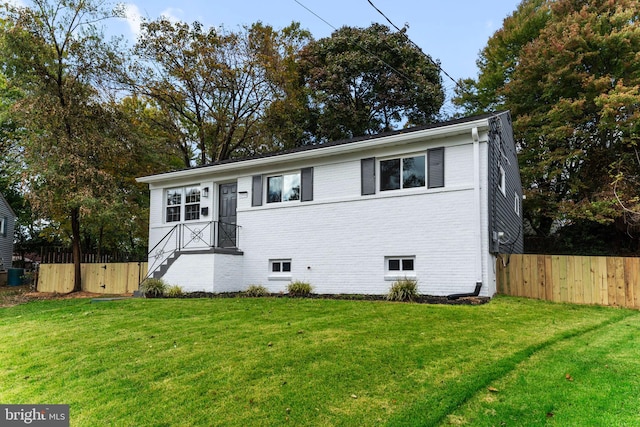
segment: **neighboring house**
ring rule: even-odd
[[[5,270],[12,267],[12,262],[14,238],[14,228],[16,215],[4,197],[0,193],[0,270]]]
[[[472,293],[479,287],[481,296],[492,296],[496,293],[495,266],[497,253],[522,253],[522,191],[509,112],[502,112],[296,149],[244,159],[229,160],[210,165],[138,178],[150,186],[150,212],[149,269],[151,274],[188,291],[224,292],[245,290],[249,285],[263,285],[272,292],[286,292],[287,283],[297,280],[310,282],[315,293],[386,294],[395,279],[416,278],[420,294],[437,295]]]

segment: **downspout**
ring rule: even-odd
[[[482,236],[481,232],[482,228],[481,205],[481,192],[480,185],[481,181],[480,176],[481,171],[480,164],[480,141],[478,127],[472,128],[473,150],[473,160],[474,166],[473,177],[474,181],[473,212],[473,232],[474,263],[475,288],[473,292],[448,295],[447,298],[452,300],[464,297],[478,296],[482,286]]]

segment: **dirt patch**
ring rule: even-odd
[[[73,299],[80,298],[84,298],[109,297],[110,295],[101,294],[82,291],[63,294],[57,293],[39,292],[35,291],[28,285],[11,287],[5,286],[0,287],[0,308],[14,306],[32,301],[43,300]]]

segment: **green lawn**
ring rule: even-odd
[[[0,403],[61,403],[71,405],[71,426],[178,426],[333,425],[356,426],[383,425],[636,425],[640,416],[640,312],[628,310],[555,304],[501,296],[482,306],[457,306],[309,299],[265,298],[129,300],[93,303],[89,300],[38,301],[0,310]]]

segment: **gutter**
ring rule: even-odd
[[[199,176],[217,173],[234,172],[260,167],[275,165],[281,166],[286,163],[332,156],[338,156],[401,144],[408,144],[416,141],[433,139],[441,137],[445,137],[467,133],[471,127],[477,132],[477,128],[488,129],[488,122],[486,118],[448,125],[411,132],[371,138],[339,145],[328,145],[324,147],[320,145],[312,149],[274,155],[266,157],[251,158],[223,164],[205,166],[135,178],[137,182],[150,184],[171,179],[194,178]]]
[[[482,231],[481,195],[480,182],[481,184],[480,174],[481,170],[480,165],[480,140],[478,127],[473,127],[471,131],[473,142],[474,176],[474,191],[473,204],[474,226],[473,244],[475,253],[474,262],[474,272],[476,280],[475,289],[473,292],[448,295],[447,299],[453,300],[465,297],[473,297],[478,296],[482,286]]]

